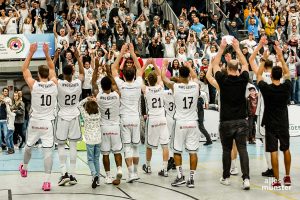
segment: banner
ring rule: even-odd
[[[27,56],[29,52],[31,42],[32,43],[37,42],[38,44],[38,48],[33,57],[33,58],[37,59],[41,58],[45,58],[44,53],[42,47],[44,42],[49,44],[49,50],[50,56],[53,56],[55,52],[55,41],[54,34],[30,34],[26,35],[22,34],[4,34],[6,35],[1,35],[0,46],[0,60],[19,59],[25,59]]]
[[[219,123],[219,112],[214,110],[210,110],[204,109],[204,126],[210,135],[212,140],[214,141],[218,139],[219,137],[219,129],[218,131]],[[201,134],[200,139],[201,142],[206,142],[206,139],[203,134]]]
[[[291,137],[300,136],[300,117],[299,119],[300,113],[300,106],[294,105],[290,105],[289,107],[288,105],[289,119],[289,132]]]

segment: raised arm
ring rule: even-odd
[[[164,58],[163,63],[161,74],[162,80],[167,87],[173,91],[174,82],[170,81],[170,79],[166,77],[167,68],[169,63],[169,62],[166,58],[165,60]]]
[[[155,59],[152,59],[152,63],[154,67],[156,75],[157,75],[157,82],[158,84],[163,86],[163,82],[161,76],[161,71],[159,67],[158,67]]]
[[[80,54],[77,48],[73,47],[72,47],[71,51],[73,52],[75,57],[77,60],[79,68],[79,75],[78,79],[82,81],[84,81],[84,77],[85,75],[83,63],[82,58],[80,55]]]
[[[49,51],[49,47],[47,43],[44,43],[43,46],[43,50],[46,58],[47,64],[49,68],[49,80],[52,80],[56,85],[58,82],[56,77],[55,66],[50,56]]]
[[[267,37],[265,36],[263,36],[259,42],[257,46],[254,50],[249,59],[249,63],[251,67],[251,68],[256,75],[258,71],[258,67],[256,61],[257,60],[255,60],[258,53],[263,46],[267,40]]]
[[[242,66],[241,72],[245,71],[249,71],[248,63],[239,46],[239,43],[237,39],[235,38],[234,37],[232,44],[232,46],[236,52],[237,55]]]
[[[264,51],[263,56],[260,62],[259,68],[257,74],[257,83],[258,85],[260,81],[263,81],[263,79],[262,75],[264,71],[265,67],[265,62],[268,58],[270,53],[269,53],[268,49],[267,51]]]
[[[57,29],[56,24],[57,26],[57,22],[55,19],[54,21],[53,24],[54,22],[53,27],[53,32],[56,39],[58,36],[57,30],[55,29]]]
[[[221,60],[222,55],[227,45],[227,44],[225,39],[222,39],[219,50],[218,51],[215,57],[212,61],[211,63],[214,74],[218,71],[221,71],[221,69],[219,65],[219,64]]]
[[[29,54],[27,56],[22,67],[22,71],[25,82],[27,83],[31,91],[35,81],[32,77],[31,73],[29,69],[30,62],[33,56],[37,49],[37,43],[32,43],[30,46]]]
[[[111,70],[113,78],[118,77],[118,72],[120,65],[120,63],[121,59],[127,50],[128,49],[128,45],[126,44],[124,44],[121,49],[120,54],[119,54],[114,62],[111,67]]]
[[[197,75],[195,71],[193,70],[192,65],[190,62],[186,62],[185,65],[189,70],[190,71],[190,75],[193,81],[195,81],[197,79]]]
[[[134,64],[136,68],[136,77],[140,76],[140,78],[143,74],[143,72],[140,64],[136,55],[134,51],[134,48],[133,43],[129,43],[129,51],[132,58],[134,62]]]
[[[213,70],[212,61],[209,65],[208,70],[206,74],[206,78],[211,85],[215,87],[219,92],[220,90],[219,86],[216,80],[213,76],[213,72],[211,71]],[[213,59],[215,59],[214,57]]]
[[[278,57],[278,58],[282,65],[283,75],[283,77],[285,80],[288,79],[290,80],[291,79],[290,74],[290,72],[287,65],[285,61],[282,53],[282,48],[281,50],[280,45],[278,41],[275,41],[275,43],[274,48]]]

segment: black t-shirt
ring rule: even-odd
[[[220,120],[221,122],[226,121],[242,119],[244,119],[247,117],[246,106],[246,96],[245,98],[246,87],[248,83],[249,79],[249,73],[246,71],[244,71],[238,76],[227,75],[219,71],[215,75],[216,81],[218,82],[220,89]]]
[[[288,110],[287,106],[289,101],[291,88],[292,88],[292,85],[290,80],[285,80],[285,82],[279,85],[269,84],[263,81],[260,81],[258,85],[263,96],[265,108],[262,122],[262,126],[279,129],[281,130],[283,129],[285,130],[289,128],[288,111]]]

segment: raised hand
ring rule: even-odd
[[[34,54],[36,52],[37,48],[37,43],[32,43],[30,46],[30,53]]]
[[[267,60],[270,54],[269,50],[265,50],[263,54],[263,59]]]
[[[134,53],[134,47],[132,43],[129,43],[129,50],[131,54]]]
[[[259,42],[259,43],[263,45],[267,45],[268,41],[266,36],[262,36]]]
[[[235,38],[233,38],[232,42],[232,46],[235,50],[239,48],[239,41]]]
[[[226,40],[227,39],[223,38],[220,44],[220,48],[224,50],[226,48],[227,44]]]
[[[126,43],[124,44],[123,45],[120,52],[121,54],[125,54],[128,49],[128,45]]]

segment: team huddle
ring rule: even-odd
[[[159,176],[168,177],[169,144],[174,151],[174,158],[178,176],[171,186],[177,186],[186,183],[187,187],[194,187],[194,179],[197,163],[197,149],[199,148],[200,134],[198,127],[197,103],[199,95],[199,85],[196,81],[197,75],[188,63],[178,71],[182,78],[177,84],[167,79],[166,72],[168,61],[164,61],[162,72],[153,59],[149,59],[142,68],[131,44],[124,44],[120,53],[111,68],[111,75],[103,77],[97,83],[99,87],[93,90],[93,95],[80,101],[80,97],[84,78],[84,68],[77,51],[73,52],[78,61],[79,69],[79,75],[77,79],[73,79],[74,65],[68,65],[63,68],[63,80],[57,80],[54,65],[49,53],[48,45],[44,43],[43,48],[48,65],[39,66],[38,71],[39,82],[33,79],[29,69],[30,61],[37,48],[37,44],[31,44],[29,53],[22,68],[24,78],[31,91],[32,103],[23,163],[20,164],[19,169],[22,177],[27,177],[28,167],[33,145],[40,139],[43,146],[45,174],[42,189],[47,192],[51,189],[50,178],[52,167],[52,148],[57,142],[61,173],[58,185],[62,186],[68,183],[72,185],[77,184],[77,180],[74,175],[75,173],[77,152],[76,143],[83,139],[87,146],[87,158],[92,177],[92,188],[96,188],[99,184],[100,168],[99,159],[101,151],[103,155],[103,163],[106,174],[105,183],[120,184],[122,176],[122,152],[124,152],[125,161],[128,169],[128,177],[126,182],[131,183],[139,178],[138,173],[140,134],[140,102],[141,94],[144,93],[147,111],[146,134],[147,153],[146,162],[143,166],[143,170],[147,173],[151,173],[151,163],[152,149],[156,149],[160,145],[163,150],[163,168],[158,172]],[[181,154],[185,148],[190,153],[191,165],[190,176],[186,182],[182,172],[182,163]],[[117,170],[114,181],[110,173],[110,165],[109,156],[110,152],[114,154]],[[119,63],[126,52],[130,54],[132,59],[127,60],[123,69],[123,80],[119,76]],[[150,65],[155,69],[147,77],[148,83],[146,87],[142,78],[145,68]],[[70,165],[67,169],[67,152],[64,145],[69,141],[70,153]],[[84,122],[84,131],[83,138],[80,129],[80,116]],[[164,84],[170,89],[164,90]]]
[[[31,44],[30,52],[22,68],[24,78],[31,91],[32,103],[24,159],[19,168],[22,177],[27,177],[28,165],[31,155],[32,146],[41,138],[44,154],[45,178],[42,188],[45,192],[51,190],[50,177],[52,166],[52,146],[57,142],[61,173],[58,186],[78,184],[75,174],[77,152],[76,147],[77,142],[84,139],[87,149],[87,158],[92,177],[92,188],[96,188],[99,184],[100,168],[100,151],[103,155],[103,165],[106,173],[105,180],[107,184],[119,185],[123,176],[122,169],[122,152],[128,171],[127,183],[131,183],[139,179],[138,171],[139,163],[139,146],[141,142],[140,100],[143,93],[147,111],[145,142],[146,146],[146,162],[142,167],[143,171],[148,174],[152,173],[151,164],[152,150],[162,146],[162,168],[157,174],[162,177],[168,177],[168,171],[170,167],[176,169],[177,175],[171,186],[179,186],[184,184],[193,189],[198,160],[197,152],[200,144],[200,136],[197,105],[201,93],[197,76],[189,61],[179,68],[179,78],[174,82],[167,77],[168,60],[164,60],[161,68],[156,65],[155,59],[149,59],[142,67],[136,55],[132,44],[124,44],[118,56],[110,68],[110,72],[105,76],[99,76],[93,89],[92,96],[80,100],[85,71],[78,52],[74,51],[79,67],[79,78],[74,78],[74,66],[69,64],[63,68],[63,80],[57,80],[53,62],[48,51],[48,45],[43,45],[47,66],[43,65],[38,68],[39,82],[33,79],[28,68],[32,57],[37,48],[37,44]],[[231,169],[236,167],[231,156],[234,145],[239,153],[243,179],[242,186],[244,190],[250,190],[249,160],[246,143],[249,125],[247,121],[245,92],[249,81],[249,70],[247,62],[239,46],[238,40],[234,39],[229,43],[224,38],[220,45],[220,49],[210,64],[207,73],[207,79],[220,93],[220,121],[219,130],[223,153],[223,174],[219,182],[224,185],[230,185],[230,175],[238,174]],[[275,179],[273,187],[282,186],[279,180],[278,157],[278,139],[280,143],[280,149],[284,154],[285,160],[286,174],[283,180],[286,187],[291,185],[290,171],[291,157],[289,149],[289,138],[287,105],[291,84],[289,78],[289,71],[277,42],[275,48],[280,66],[269,67],[274,64],[269,59],[269,51],[265,51],[258,68],[254,60],[250,57],[250,64],[253,70],[257,74],[258,85],[262,94],[260,102],[264,102],[264,112],[257,116],[262,119],[262,125],[265,129],[265,141],[266,159],[270,164],[267,171],[270,176],[270,169]],[[232,59],[231,54],[227,53],[227,67],[223,72],[219,64],[224,51],[228,46],[232,46],[238,59]],[[190,163],[190,173],[187,180],[183,174],[182,161],[182,154],[185,149],[189,153]],[[110,172],[110,153],[114,154],[116,166],[116,174],[113,179]],[[70,168],[67,168],[67,152],[65,148],[65,142],[69,142],[70,152]],[[263,36],[253,55],[257,53],[268,40]],[[84,122],[84,133],[82,138],[80,124],[80,117]],[[153,70],[145,76],[146,83],[142,77],[150,66]],[[173,165],[170,165],[170,148],[173,153]],[[125,54],[130,54],[130,58],[123,60]],[[97,70],[99,66],[99,60],[95,59]],[[125,66],[119,66],[123,61]],[[265,78],[268,74],[272,78]]]

